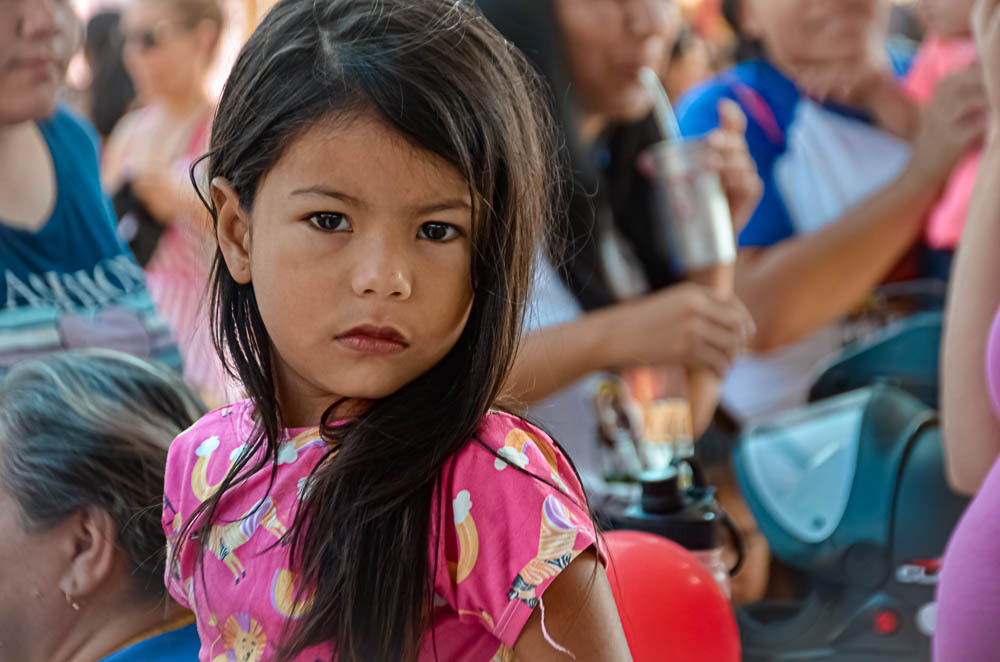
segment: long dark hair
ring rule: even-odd
[[[744,0],[723,0],[722,7],[723,15],[733,30],[736,37],[733,56],[736,61],[741,61],[764,58],[765,54],[763,45],[760,40],[747,36],[743,27],[743,13],[745,6]]]
[[[602,138],[608,162],[603,173],[593,148],[581,139],[581,110],[573,87],[563,39],[552,0],[475,0],[483,12],[497,28],[525,54],[548,84],[548,101],[559,130],[559,161],[564,182],[558,238],[550,247],[550,256],[566,286],[584,309],[591,310],[617,303],[623,294],[610,280],[602,256],[601,244],[613,233],[628,240],[628,246],[639,260],[651,287],[655,289],[672,284],[678,279],[656,237],[651,192],[648,182],[634,170],[634,161],[640,151],[659,139],[659,133],[651,118],[638,122],[610,127]]]
[[[288,660],[313,644],[334,643],[340,661],[416,659],[432,600],[428,552],[432,505],[444,463],[473,438],[498,395],[513,362],[532,276],[534,249],[552,212],[557,169],[551,146],[551,127],[531,68],[469,2],[452,0],[281,0],[267,15],[242,50],[226,84],[213,126],[207,177],[225,177],[249,211],[261,180],[295,137],[323,118],[354,113],[374,113],[414,144],[445,159],[468,181],[474,209],[471,269],[475,296],[468,322],[455,347],[433,368],[340,427],[331,425],[336,402],[324,414],[319,429],[330,450],[310,475],[309,487],[286,537],[291,559],[304,578],[302,591],[315,591],[312,610],[287,628],[280,656]],[[258,429],[214,496],[203,503],[182,529],[181,540],[200,545],[224,494],[248,475],[276,465],[283,416],[275,397],[271,342],[257,306],[252,283],[242,286],[230,276],[217,250],[211,289],[214,337],[219,352],[252,399]]]
[[[90,118],[101,137],[108,137],[117,123],[135,100],[136,94],[133,82],[124,63],[123,52],[123,41],[120,37],[119,29],[121,14],[117,11],[105,11],[94,15],[87,23],[85,46],[85,52],[91,66],[92,80],[90,87],[89,110]]]

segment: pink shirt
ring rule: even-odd
[[[1000,554],[1000,461],[997,460],[953,532],[944,555],[937,591],[937,618],[933,644],[935,660],[942,662],[982,662],[996,659],[1000,644],[1000,575],[997,571]],[[1000,418],[1000,311],[998,311],[991,328],[987,346],[985,372],[986,381],[996,414]]]
[[[976,180],[981,159],[980,149],[965,158],[954,170],[945,190],[929,217],[926,234],[928,246],[938,249],[953,249],[960,239],[968,210],[969,202]],[[932,99],[937,84],[947,76],[965,69],[979,60],[973,39],[944,40],[938,37],[929,37],[923,44],[905,81],[905,87],[910,96],[922,104]]]
[[[581,486],[569,462],[544,433],[512,415],[491,412],[484,421],[477,438],[508,461],[504,461],[473,440],[445,464],[441,478],[445,503],[435,503],[430,548],[432,568],[436,564],[434,617],[431,628],[425,634],[420,660],[433,660],[431,633],[441,662],[457,660],[473,662],[505,659],[547,586],[582,551],[595,544],[595,534]],[[294,568],[290,567],[287,548],[273,545],[291,523],[309,472],[327,451],[315,428],[285,431],[273,487],[267,492],[269,470],[256,474],[222,500],[204,555],[204,585],[196,565],[197,551],[190,544],[179,549],[177,574],[168,566],[166,584],[173,597],[196,613],[203,662],[273,660],[285,622],[310,607],[293,603],[298,587]],[[216,489],[254,430],[248,400],[210,413],[176,439],[170,448],[166,473],[163,523],[170,547],[185,518]],[[295,658],[304,662],[332,661],[335,654],[331,646],[318,646]],[[442,537],[435,534],[439,524],[445,526]],[[532,475],[526,475],[509,465],[516,465]],[[557,490],[536,477],[560,486]]]

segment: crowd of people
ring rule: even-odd
[[[154,660],[631,660],[606,568],[608,560],[589,505],[607,492],[608,449],[602,446],[594,383],[613,378],[633,385],[638,374],[688,404],[696,450],[747,546],[731,597],[735,606],[780,593],[769,551],[729,466],[734,428],[805,404],[819,367],[872,331],[855,314],[872,291],[891,279],[933,278],[949,282],[940,387],[945,471],[952,490],[975,497],[951,539],[941,576],[935,658],[947,662],[990,660],[999,638],[992,624],[1000,610],[996,509],[1000,507],[1000,267],[993,256],[1000,216],[1000,0],[922,0],[919,45],[896,34],[889,0],[726,0],[702,3],[699,15],[671,0],[278,0],[249,35],[217,100],[206,90],[227,18],[222,0],[131,0],[85,19],[65,0],[0,0],[0,561],[0,661],[67,662]],[[718,178],[737,239],[736,260],[702,268],[679,264],[662,228],[673,219],[651,153],[663,137],[643,69],[656,71],[676,106],[679,133],[706,146],[705,166]],[[86,90],[69,89],[66,67],[80,53],[91,72]],[[707,34],[708,14],[730,26],[728,46]]]

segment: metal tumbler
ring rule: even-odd
[[[659,215],[660,239],[678,272],[686,272],[735,262],[736,246],[730,210],[717,173],[706,167],[707,144],[703,140],[662,141],[652,147],[655,166],[654,188]]]

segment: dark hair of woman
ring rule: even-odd
[[[733,30],[736,36],[736,43],[733,57],[737,62],[763,58],[765,54],[763,46],[759,40],[747,37],[743,32],[742,26],[743,22],[742,14],[744,6],[744,0],[723,0],[722,5],[723,15]]]
[[[102,350],[60,352],[14,366],[0,386],[0,482],[18,505],[29,530],[44,531],[83,509],[94,508],[107,512],[115,523],[117,542],[131,568],[137,595],[164,598],[165,538],[160,518],[167,449],[173,438],[192,424],[204,411],[204,407],[178,377],[167,369],[121,353]]]
[[[476,0],[484,13],[511,42],[523,51],[548,84],[548,102],[559,129],[559,158],[564,182],[562,215],[559,221],[559,243],[552,246],[552,260],[563,280],[583,308],[590,310],[610,305],[623,298],[609,279],[602,260],[602,245],[613,232],[627,239],[629,247],[641,264],[646,278],[654,289],[674,284],[677,277],[654,232],[657,224],[648,222],[653,215],[651,186],[644,178],[635,176],[635,161],[641,151],[660,138],[652,119],[625,126],[611,126],[602,137],[599,155],[581,140],[581,111],[574,95],[552,0]]]
[[[473,202],[472,272],[474,299],[466,327],[452,350],[427,372],[344,423],[334,426],[338,402],[323,414],[319,429],[330,450],[310,475],[308,488],[285,539],[294,568],[303,577],[300,599],[308,587],[314,608],[289,626],[282,639],[281,659],[291,659],[309,646],[332,641],[342,662],[416,659],[433,600],[428,544],[432,503],[444,463],[472,439],[499,394],[515,355],[532,277],[535,249],[552,214],[556,167],[550,127],[532,69],[470,3],[451,0],[283,0],[272,8],[242,50],[228,79],[214,122],[207,168],[209,180],[222,176],[234,188],[244,209],[251,211],[259,184],[293,140],[319,121],[345,121],[362,114],[378,116],[415,146],[444,158],[467,180]],[[257,306],[253,285],[236,283],[217,250],[211,285],[213,331],[216,347],[253,401],[257,430],[215,494],[197,509],[181,531],[178,544],[201,544],[224,495],[246,476],[277,466],[283,416],[275,395],[271,342]]]
[[[92,79],[90,87],[90,118],[101,137],[107,137],[121,118],[129,109],[135,98],[136,94],[133,82],[125,66],[123,56],[123,43],[119,33],[120,11],[107,11],[96,14],[88,21],[86,30],[85,53],[91,67]]]

